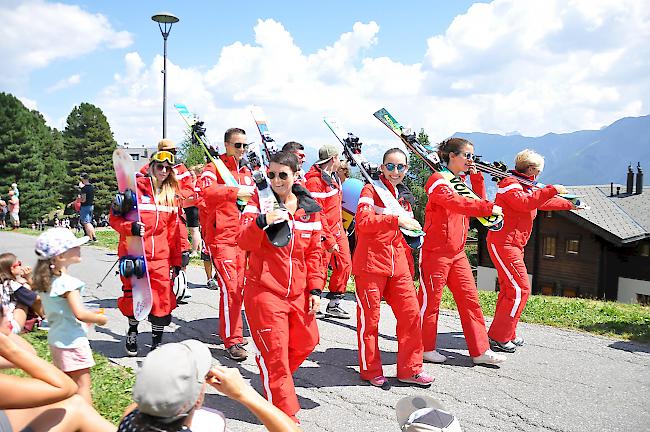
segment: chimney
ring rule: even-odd
[[[634,174],[630,163],[628,166],[627,180],[627,184],[626,193],[629,195],[633,194]]]
[[[643,190],[643,172],[640,166],[640,162],[638,162],[637,165],[636,187],[636,194],[641,194]]]
[[[612,181],[610,184],[610,197],[613,197],[614,195],[614,184]]]

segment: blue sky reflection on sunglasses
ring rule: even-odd
[[[387,163],[385,164],[384,164],[387,170],[392,172],[393,171],[397,168],[397,171],[400,173],[405,171],[406,167],[406,165],[404,164],[399,164]]]
[[[284,172],[280,172],[278,173],[271,171],[269,171],[267,175],[269,179],[273,179],[277,176],[276,175],[282,180],[287,180],[288,178],[288,173]]]

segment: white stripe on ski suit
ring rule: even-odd
[[[497,194],[502,194],[514,189],[521,190],[523,190],[523,187],[518,183],[514,183],[512,184],[507,186],[503,188],[498,188],[497,190]]]
[[[365,320],[365,314],[362,303],[358,295],[358,293],[355,289],[355,295],[357,303],[359,310],[361,326],[359,330],[360,332],[359,336],[360,350],[361,357],[362,363],[361,367],[364,371],[368,369],[366,359],[366,349],[364,339],[364,334],[366,325]]]
[[[218,265],[216,268],[216,274],[220,280],[221,292],[222,298],[223,296],[224,308],[222,315],[221,313],[220,319],[225,319],[225,328],[226,338],[229,338],[231,336],[230,325],[229,307],[228,300],[228,293],[226,287],[225,281],[219,270]],[[222,267],[224,262],[222,260]]]
[[[310,192],[313,198],[318,198],[320,199],[330,197],[338,194],[339,193],[339,189],[332,189],[331,191],[325,192]]]
[[[138,205],[139,210],[154,211],[164,212],[171,213],[176,213],[178,209],[176,208],[178,207],[170,206],[152,204],[140,203]]]
[[[512,275],[508,270],[499,255],[494,244],[489,244],[499,264],[500,265],[510,281],[513,285],[515,289],[516,296],[515,297],[515,301],[512,309],[509,316],[514,318],[516,314],[518,308],[521,301],[521,289]]]
[[[260,372],[267,397],[267,400],[271,403],[273,403],[272,399],[272,395],[270,389],[268,369],[261,354],[261,352],[259,348],[255,342],[255,338],[251,337],[253,348],[256,358]],[[251,327],[248,321],[246,312],[244,310],[244,319],[246,322],[248,328],[250,329]],[[258,333],[263,344],[264,341],[259,333],[258,329]]]
[[[431,185],[427,192],[429,193],[427,194],[431,194],[435,188],[441,185],[448,185],[448,184],[447,180],[443,179],[438,179]]]

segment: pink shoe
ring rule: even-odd
[[[408,378],[399,378],[399,381],[405,383],[417,385],[417,386],[428,387],[434,382],[435,378],[431,375],[424,371],[421,372]]]
[[[368,380],[370,384],[376,387],[379,387],[383,389],[388,388],[389,384],[388,380],[382,375],[376,377],[369,380]]]

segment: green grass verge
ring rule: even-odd
[[[92,388],[92,396],[95,408],[102,416],[115,424],[119,422],[126,407],[132,402],[131,393],[135,380],[133,370],[110,363],[108,359],[102,355],[95,352],[93,354],[96,364],[91,370]],[[37,331],[23,335],[35,348],[39,356],[51,362],[51,358],[47,342],[47,332]],[[12,370],[6,370],[1,372],[21,376],[26,376],[22,371]]]

